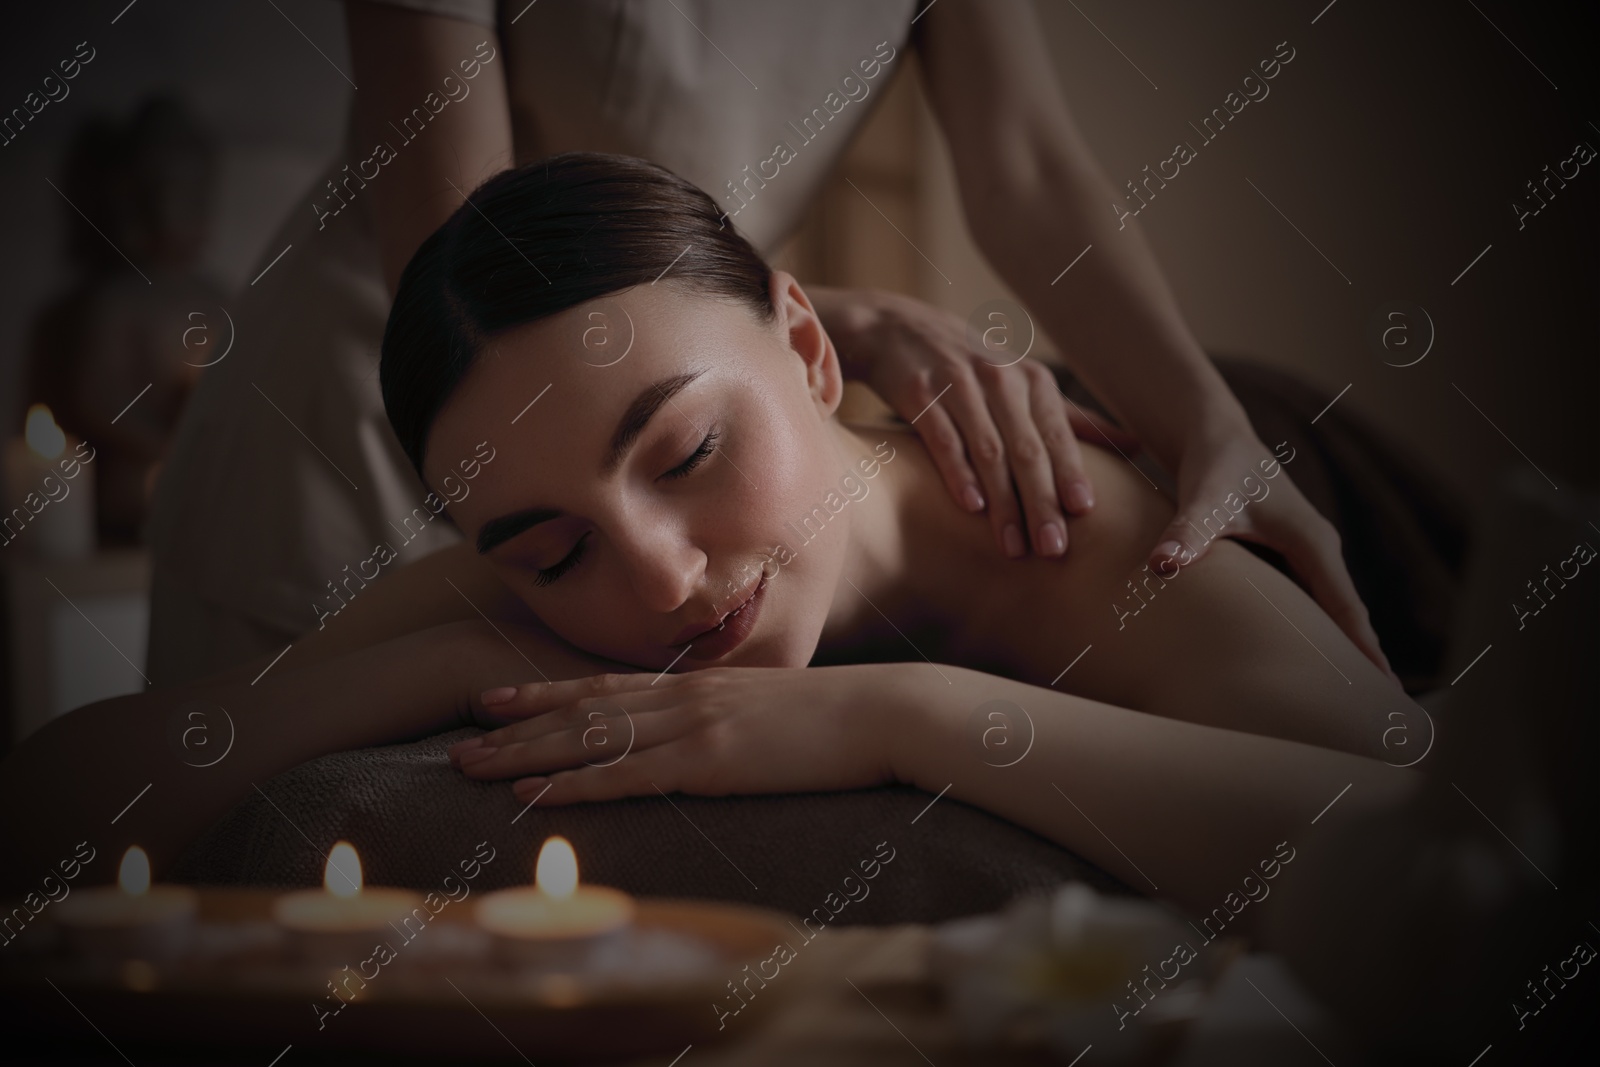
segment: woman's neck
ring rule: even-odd
[[[908,631],[937,627],[948,632],[958,622],[963,579],[988,546],[987,524],[978,516],[963,515],[954,504],[919,439],[906,425],[896,423],[833,423],[840,459],[854,472],[863,458],[876,463],[876,475],[861,479],[870,487],[865,497],[845,508],[847,547],[832,603],[815,654],[823,660],[846,658],[867,634],[899,631],[902,647]],[[915,643],[898,651],[901,658],[935,654],[932,649],[918,650]]]

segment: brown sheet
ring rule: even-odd
[[[445,892],[444,879],[485,840],[497,853],[471,884],[473,891],[531,882],[536,849],[548,835],[561,834],[573,842],[583,879],[640,894],[740,901],[808,915],[821,907],[831,924],[929,922],[1000,909],[1012,896],[1077,878],[1108,891],[1124,891],[1114,879],[1042,837],[947,796],[928,807],[934,797],[908,786],[836,793],[715,798],[654,796],[561,808],[523,807],[506,784],[467,780],[448,765],[446,747],[479,731],[467,728],[413,743],[327,755],[273,778],[187,849],[171,873],[173,880],[199,884],[320,885],[326,851],[340,837],[356,844],[368,882]],[[860,864],[893,852],[870,881],[862,881]]]

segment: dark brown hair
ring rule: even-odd
[[[671,264],[673,285],[696,292],[730,297],[746,304],[766,322],[775,314],[769,291],[770,268],[703,191],[663,167],[632,156],[578,152],[562,154],[498,174],[477,188],[443,225],[422,243],[402,274],[383,336],[380,375],[383,400],[393,430],[420,476],[432,423],[491,337],[501,331],[543,318],[590,300],[656,279]]]

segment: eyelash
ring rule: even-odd
[[[715,451],[715,446],[721,432],[712,430],[704,439],[696,450],[684,463],[663,475],[662,477],[673,479],[683,477],[690,473]]]
[[[566,557],[550,567],[537,570],[534,579],[536,585],[542,587],[550,585],[575,566],[583,557],[588,534],[585,534]],[[714,451],[720,435],[718,431],[709,432],[694,453],[679,466],[665,473],[662,477],[674,479],[686,476],[704,462]]]
[[[537,570],[534,577],[534,583],[541,587],[547,586],[557,580],[580,561],[585,551],[584,547],[589,535],[585,533],[569,554],[563,559],[550,567]]]

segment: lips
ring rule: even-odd
[[[744,642],[754,628],[762,606],[768,582],[763,577],[745,602],[723,617],[716,626],[685,638],[691,643],[684,653],[685,658],[698,661],[715,660],[725,655]]]
[[[728,617],[741,610],[753,599],[763,580],[758,580],[757,586],[751,590],[748,596],[736,606],[709,623],[693,625],[682,630],[670,643],[674,645],[681,645],[720,628]]]

